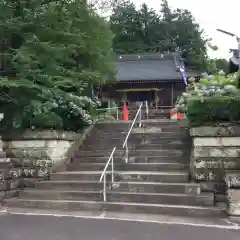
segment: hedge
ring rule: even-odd
[[[197,98],[189,99],[186,105],[187,106],[187,110],[186,114],[188,118],[190,125],[198,126],[203,125],[209,125],[217,124],[223,122],[229,122],[233,123],[238,124],[240,123],[240,96],[210,96],[212,97]]]

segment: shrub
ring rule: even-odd
[[[175,109],[176,112],[180,112],[186,114],[190,124],[195,126],[200,125],[211,125],[216,124],[224,122],[240,123],[240,93],[236,86],[236,76],[233,75],[229,76],[215,75],[217,76],[205,77],[198,82],[191,80],[189,85],[187,86],[186,90],[178,100]]]
[[[239,123],[240,119],[240,96],[214,96],[210,97],[206,97],[202,99],[198,98],[189,100],[187,104],[187,112],[186,114],[190,124],[195,126],[211,124],[217,124],[221,122]]]

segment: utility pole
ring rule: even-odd
[[[235,34],[221,29],[218,29],[216,30],[227,35],[232,36],[230,37],[235,37],[237,41],[238,45],[238,72],[240,75],[240,37]]]
[[[240,87],[240,37],[235,34],[221,29],[218,29],[216,30],[224,34],[228,35],[232,37],[235,37],[237,41],[238,45],[238,87]]]

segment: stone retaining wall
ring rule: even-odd
[[[16,194],[19,188],[26,187],[33,187],[36,181],[43,179],[49,179],[52,172],[59,170],[59,169],[64,170],[66,165],[73,155],[75,151],[81,145],[83,141],[90,132],[92,128],[92,127],[86,129],[83,133],[79,134],[73,132],[53,131],[26,131],[22,136],[10,136],[4,137],[3,147],[5,152],[8,157],[9,165],[7,169],[5,168],[0,170],[0,176],[2,176],[2,185],[5,190],[5,196]]]
[[[234,214],[234,212],[240,214],[240,194],[238,194],[236,189],[240,187],[240,127],[236,126],[227,126],[216,127],[199,127],[190,129],[190,134],[193,139],[193,145],[190,164],[191,168],[191,179],[201,183],[202,189],[204,191],[213,191],[216,193],[226,193],[229,206],[229,213]],[[236,210],[233,210],[233,204]]]

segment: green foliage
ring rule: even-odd
[[[191,125],[198,126],[203,125],[216,124],[224,122],[240,123],[240,93],[236,86],[237,84],[236,76],[234,75],[227,76],[223,75],[214,75],[214,76],[202,78],[199,82],[196,82],[192,79],[186,90],[182,95],[178,101],[175,107],[175,111],[185,113]]]
[[[187,107],[187,116],[190,123],[194,126],[199,126],[209,124],[217,124],[223,122],[240,123],[240,96],[213,96],[211,97],[206,97],[203,99],[198,98],[196,99],[192,99],[188,102]]]
[[[220,71],[222,70],[223,71],[226,73],[229,73],[229,62],[225,59],[209,59],[207,62],[207,66],[206,68],[208,72],[212,74],[216,74]]]
[[[207,41],[203,36],[203,32],[190,12],[184,9],[176,9],[174,10],[169,7],[168,2],[164,0],[161,6],[161,12],[158,13],[152,9],[149,9],[145,3],[138,11],[131,1],[120,1],[114,8],[110,20],[111,28],[114,34],[113,45],[114,51],[119,54],[128,53],[155,52],[164,52],[168,51],[173,52],[179,50],[183,52],[183,55],[186,59],[186,65],[191,68],[205,69],[207,64],[206,51],[206,45]]]
[[[107,22],[99,16],[87,5],[85,0],[77,0],[69,1],[65,0],[55,1],[34,0],[30,1],[8,1],[0,0],[1,19],[0,38],[2,43],[1,62],[2,77],[0,81],[0,111],[4,112],[5,118],[1,123],[1,129],[6,131],[29,128],[57,128],[71,130],[77,130],[92,122],[91,114],[98,104],[92,93],[92,84],[100,84],[113,77],[115,72],[112,62],[112,35]]]

